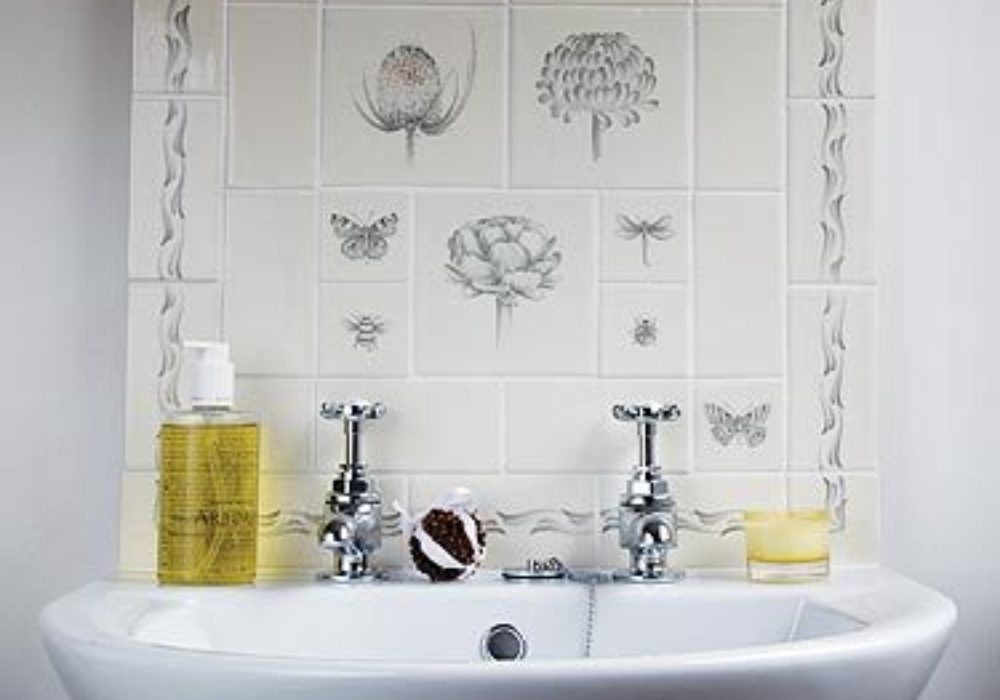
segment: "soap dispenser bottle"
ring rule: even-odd
[[[259,426],[253,416],[233,410],[234,369],[227,344],[211,342],[187,342],[185,372],[190,389],[190,409],[168,415],[160,426],[158,450],[159,474],[159,527],[157,576],[161,584],[225,585],[253,583],[256,573],[258,518]]]

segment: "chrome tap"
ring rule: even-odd
[[[358,400],[344,403],[323,403],[319,414],[324,420],[342,420],[344,435],[344,458],[326,499],[327,521],[319,528],[318,545],[332,554],[332,568],[320,576],[336,581],[348,581],[372,577],[370,555],[381,546],[382,518],[381,514],[382,498],[375,481],[368,476],[362,448],[362,427],[367,422],[382,417],[386,411],[382,403]]]
[[[659,423],[677,420],[680,416],[680,409],[674,404],[643,403],[631,405],[615,405],[611,411],[615,419],[636,424],[639,438],[639,459],[633,469],[619,503],[619,545],[630,553],[630,564],[628,570],[617,572],[616,577],[635,581],[672,582],[683,578],[683,572],[669,567],[667,561],[668,553],[677,546],[677,506],[657,459],[657,430]]]

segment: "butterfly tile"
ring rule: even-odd
[[[671,282],[684,281],[689,278],[688,259],[690,220],[689,209],[690,200],[686,195],[653,193],[615,193],[605,193],[601,199],[601,280],[618,282],[627,281]]]
[[[518,186],[684,187],[688,184],[689,164],[688,138],[691,50],[690,34],[691,12],[681,7],[644,7],[640,9],[562,7],[516,7],[512,13],[511,181]],[[606,104],[586,91],[606,89],[592,76],[596,86],[560,82],[618,54],[630,56],[629,68],[612,86],[608,71],[604,72],[607,89],[630,97]]]
[[[406,195],[401,193],[380,193],[336,192],[323,195],[321,230],[322,278],[329,281],[400,281],[407,279],[411,245],[409,204]]]
[[[136,93],[201,93],[218,94],[222,86],[223,64],[223,33],[224,19],[223,0],[135,0],[133,8],[133,86]]]
[[[422,184],[430,185],[497,185],[502,177],[503,122],[503,12],[498,8],[415,7],[411,8],[361,7],[329,7],[325,13],[322,176],[325,185]],[[397,77],[416,74],[421,76],[416,84]]]
[[[582,374],[596,371],[596,315],[597,297],[593,198],[582,194],[492,193],[473,194],[426,194],[417,197],[417,226],[415,334],[417,371],[438,375],[487,374]]]
[[[602,376],[687,376],[688,369],[688,293],[684,286],[604,284],[601,289],[600,322],[601,326],[600,365]]]
[[[783,471],[785,462],[785,444],[783,387],[781,383],[768,381],[748,382],[731,382],[699,381],[695,393],[695,468],[699,471],[719,470],[730,471]]]
[[[322,285],[320,290],[319,353],[320,373],[326,375],[389,376],[406,374],[408,369],[409,345],[409,322],[407,286],[399,283],[330,283]]]

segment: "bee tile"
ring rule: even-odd
[[[644,7],[640,9],[516,7],[512,14],[511,175],[514,185],[528,186],[683,187],[688,184],[688,139],[691,50],[690,33],[691,11],[681,8]],[[615,102],[601,97],[616,89],[622,97]],[[617,74],[618,66],[627,66],[624,77]]]
[[[704,380],[697,383],[694,408],[695,436],[695,470],[746,471],[783,471],[785,462],[785,415],[782,383],[773,381],[733,382]]]
[[[503,98],[504,12],[497,8],[448,8],[438,7],[390,8],[370,7],[329,7],[325,13],[323,129],[323,180],[325,184],[353,185],[405,183],[431,185],[495,185],[501,182],[505,104]]]
[[[406,194],[401,192],[372,192],[339,191],[323,194],[321,229],[322,279],[329,281],[403,281],[408,275],[411,243],[409,202]]]
[[[409,353],[408,302],[406,285],[398,283],[329,283],[322,285],[320,293],[319,348],[320,373],[326,375],[390,376],[407,374]]]
[[[688,258],[690,221],[689,196],[679,194],[614,192],[603,195],[601,199],[601,280],[608,281],[680,282],[689,279]]]
[[[608,376],[686,376],[688,372],[688,297],[686,288],[678,285],[616,285],[606,284],[602,286],[600,312],[601,324],[600,365],[602,374]]]

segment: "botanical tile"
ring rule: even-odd
[[[612,416],[612,405],[653,401],[678,404],[681,409],[681,419],[659,426],[660,464],[667,471],[684,471],[686,467],[689,423],[687,392],[689,387],[685,381],[624,380],[516,381],[507,384],[506,409],[508,471],[546,473],[625,473],[639,458],[635,426],[616,421]]]
[[[231,8],[229,14],[230,58],[229,181],[231,185],[257,187],[310,187],[315,180],[316,120],[318,99],[316,74],[317,12],[311,8],[295,6],[240,6]]]
[[[622,285],[602,284],[600,313],[601,323],[601,374],[607,376],[686,376],[688,371],[688,297],[686,288],[680,286]]]
[[[498,184],[502,173],[503,119],[503,14],[496,8],[335,8],[326,11],[323,123],[323,181],[328,184]]]
[[[781,116],[784,100],[784,88],[781,53],[782,12],[765,10],[751,12],[720,9],[700,12],[697,21],[697,110],[696,167],[698,186],[705,188],[777,188],[781,183],[782,171]]]
[[[846,497],[845,526],[843,531],[831,533],[831,559],[833,564],[869,564],[878,561],[878,478],[873,474],[850,474],[842,477]],[[803,508],[823,507],[826,488],[819,474],[802,474],[791,477],[789,481],[789,502],[792,507]]]
[[[783,354],[781,343],[783,324],[782,304],[781,223],[778,197],[769,195],[730,195],[714,194],[697,196],[696,202],[695,301],[696,374],[700,376],[776,376],[783,372]]]
[[[157,564],[157,528],[156,511],[157,489],[157,474],[153,471],[127,471],[122,474],[121,491],[121,509],[119,535],[119,569],[124,573],[155,572]]]
[[[793,0],[788,6],[788,32],[789,86],[791,95],[813,97],[872,96],[874,92],[874,48],[876,0]]]
[[[136,100],[132,107],[130,224],[129,235],[129,277],[148,279],[218,279],[222,222],[221,107],[217,101]]]
[[[852,100],[848,102],[793,101],[789,107],[789,179],[788,188],[789,265],[791,280],[810,282],[833,281],[869,282],[875,280],[876,266],[873,221],[873,165],[874,141],[873,106],[870,101]]]
[[[411,232],[409,204],[406,195],[401,192],[372,192],[338,191],[323,195],[321,246],[322,244],[323,279],[333,281],[403,281],[408,275]]]
[[[247,193],[230,193],[228,207],[228,262],[226,300],[226,331],[232,346],[233,358],[239,373],[302,375],[314,372],[316,322],[315,245],[315,204],[312,196],[284,193],[253,194]]]
[[[685,187],[688,181],[688,130],[690,57],[690,13],[679,8],[608,9],[600,8],[514,8],[512,21],[511,178],[517,186],[530,186]],[[606,71],[619,56],[628,56],[623,73],[612,79]],[[596,78],[604,70],[604,79]]]
[[[407,286],[399,283],[332,283],[322,285],[320,293],[319,350],[320,373],[326,375],[391,376],[405,375],[408,369],[409,325]]]
[[[473,494],[479,515],[487,529],[485,568],[523,566],[526,558],[544,559],[555,556],[569,566],[592,566],[594,562],[594,487],[592,478],[567,476],[439,477],[410,480],[410,500],[414,517],[432,506],[451,490],[457,487],[468,488]]]
[[[684,281],[689,278],[688,253],[690,234],[689,198],[685,195],[656,193],[615,193],[604,193],[601,200],[601,279],[605,281],[644,281],[655,282]]]
[[[590,374],[596,367],[596,278],[593,201],[584,195],[483,193],[463,195],[430,194],[417,197],[417,242],[415,332],[417,371],[428,374]]]
[[[500,465],[500,388],[496,383],[480,381],[453,381],[344,379],[320,381],[318,391],[318,402],[342,401],[362,398],[383,402],[386,408],[385,416],[367,427],[366,458],[374,470],[423,474],[437,472],[470,473],[497,472]],[[342,431],[336,422],[319,421],[318,449],[321,468],[327,469],[340,462],[343,448]]]
[[[186,387],[182,363],[184,340],[211,340],[219,338],[221,323],[221,288],[215,284],[182,284],[134,283],[129,284],[126,419],[126,464],[131,468],[150,469],[155,466],[156,434],[163,415],[186,405]]]
[[[785,463],[784,401],[782,383],[771,381],[743,382],[715,381],[702,381],[697,384],[695,407],[695,470],[762,471],[783,471]]]
[[[223,0],[135,0],[133,8],[133,84],[135,92],[206,93],[218,94],[222,85]]]
[[[790,468],[811,470],[821,466],[854,470],[873,469],[877,461],[875,393],[876,378],[875,315],[875,290],[832,288],[828,290],[814,289],[792,289],[789,300],[789,392]]]
[[[726,531],[727,524],[740,522],[743,510],[757,508],[782,508],[785,502],[785,485],[783,477],[772,475],[721,476],[717,475],[680,475],[668,477],[668,481],[679,508],[681,527],[678,537],[678,546],[670,556],[671,565],[683,568],[742,567],[746,561],[744,537],[739,530]],[[601,478],[599,489],[599,506],[603,513],[604,531],[598,542],[598,561],[623,566],[628,562],[627,554],[618,544],[617,509],[626,476]]]
[[[310,380],[265,378],[241,376],[236,379],[236,404],[240,409],[254,414],[260,423],[261,433],[260,467],[263,472],[279,472],[288,473],[314,470],[313,441],[315,418],[318,410],[314,394],[314,383]]]

